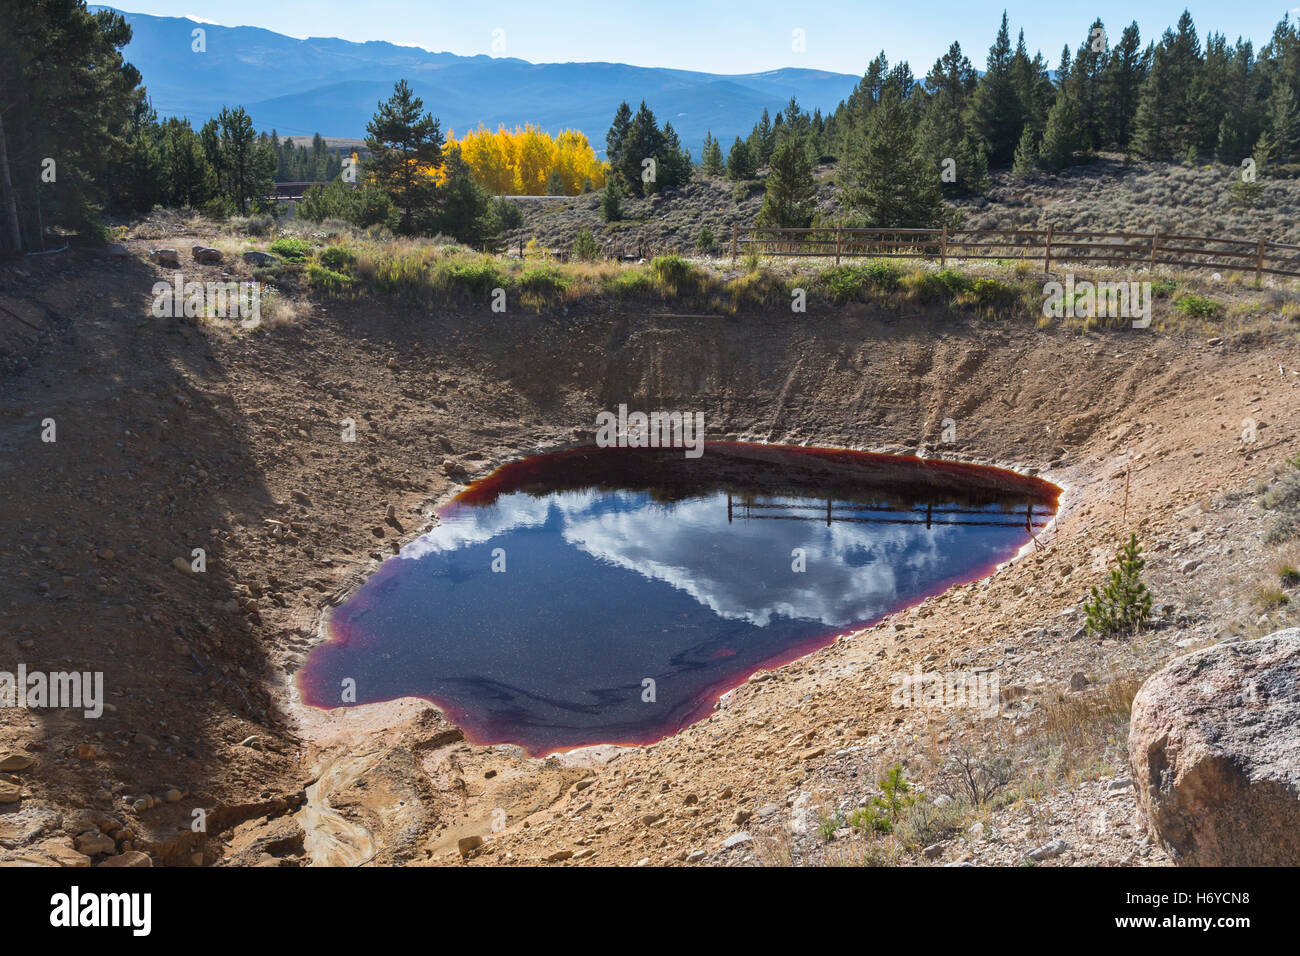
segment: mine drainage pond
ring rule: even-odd
[[[589,744],[656,742],[709,715],[718,696],[757,670],[789,662],[830,643],[835,636],[958,584],[983,577],[1012,556],[1050,521],[1061,489],[1045,481],[996,468],[830,449],[710,442],[699,457],[687,458],[681,449],[577,448],[504,465],[439,509],[440,524],[388,560],[329,618],[329,640],[312,651],[298,678],[305,703],[330,709],[415,696],[433,702],[477,744],[511,743],[536,756]]]

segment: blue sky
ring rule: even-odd
[[[1253,39],[1258,48],[1298,0],[1243,0],[1189,3],[1184,0],[1127,0],[1074,4],[933,0],[900,3],[871,0],[747,0],[743,3],[712,0],[534,0],[530,2],[446,2],[442,0],[313,0],[309,2],[250,0],[119,0],[121,10],[167,16],[188,16],[229,26],[254,25],[293,36],[333,36],[355,41],[382,40],[460,54],[508,55],[535,62],[608,61],[725,73],[747,73],[792,65],[859,74],[877,51],[884,48],[892,61],[907,59],[921,75],[955,38],[980,69],[1005,7],[1015,30],[1023,27],[1031,53],[1040,48],[1054,67],[1062,45],[1079,46],[1094,16],[1100,16],[1113,37],[1135,19],[1146,41],[1174,24],[1184,8],[1191,10],[1201,36],[1212,30]],[[805,50],[795,51],[795,30],[803,30]]]

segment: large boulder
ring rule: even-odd
[[[196,244],[192,248],[192,257],[196,262],[208,264],[221,264],[224,259],[223,253],[217,249]]]
[[[164,267],[177,268],[181,265],[177,250],[169,248],[153,249],[149,254],[149,258],[154,262]]]
[[[1257,640],[1222,643],[1175,660],[1145,682],[1133,702],[1129,741],[1129,756],[1140,815],[1148,829],[1178,864],[1208,866],[1300,866],[1300,628],[1291,628]]]

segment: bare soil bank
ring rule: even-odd
[[[79,250],[0,267],[0,303],[30,324],[0,315],[11,370],[0,385],[0,575],[0,669],[103,670],[109,707],[98,721],[65,711],[0,710],[0,752],[28,753],[35,765],[11,776],[24,796],[0,807],[0,859],[54,861],[86,826],[85,810],[109,814],[117,849],[146,849],[159,862],[457,864],[463,837],[472,864],[572,860],[602,864],[867,859],[880,848],[859,832],[818,823],[874,794],[877,776],[898,761],[920,782],[965,737],[1028,736],[1064,702],[1089,698],[1225,633],[1262,634],[1287,618],[1284,608],[1265,621],[1250,594],[1274,558],[1258,541],[1264,522],[1250,490],[1297,448],[1300,356],[1292,343],[1248,332],[1215,340],[1142,331],[1078,334],[936,314],[902,316],[862,306],[702,320],[576,309],[497,315],[473,303],[430,314],[388,305],[305,305],[295,324],[255,331],[150,316],[152,264]],[[428,705],[410,700],[331,714],[298,707],[291,677],[319,636],[322,617],[386,555],[427,527],[431,506],[504,460],[592,439],[596,412],[617,408],[703,410],[709,437],[919,454],[1035,469],[1066,489],[1058,521],[1036,550],[982,583],[954,590],[728,693],[713,717],[651,748],[599,748],[534,762],[507,748],[472,747]],[[900,861],[1011,862],[1053,836],[1072,844],[1056,863],[1162,862],[1133,827],[1120,740],[1098,742],[1094,765],[1061,775],[1051,768],[1022,768],[1044,783],[996,810],[980,810],[926,854],[901,850]],[[1145,541],[1162,626],[1133,642],[1081,637],[1080,600],[1128,529]],[[994,666],[1008,706],[991,724],[967,713],[891,707],[892,673]],[[206,839],[188,829],[194,807],[210,811]],[[178,571],[197,547],[206,550],[205,573]],[[44,419],[56,420],[57,442],[41,442]],[[1257,441],[1242,442],[1243,419],[1258,423]],[[956,442],[941,442],[944,418],[955,422]],[[343,419],[355,421],[356,442],[343,441]]]

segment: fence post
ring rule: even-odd
[[[942,228],[941,234],[940,251],[940,261],[941,269],[946,268],[947,245],[948,239],[948,230],[946,222]]]
[[[1156,263],[1156,258],[1160,235],[1159,229],[1153,233],[1152,240],[1150,260],[1150,271],[1154,274]]]
[[[838,267],[840,263],[842,244],[842,227],[837,224],[836,234],[835,257],[835,265]]]
[[[1053,223],[1049,222],[1045,239],[1044,260],[1044,272],[1050,274],[1051,270],[1051,262],[1052,242],[1054,231],[1054,227]]]
[[[1264,264],[1265,246],[1265,239],[1261,237],[1258,242],[1256,271],[1255,280],[1257,286],[1261,284]]]
[[[738,223],[733,221],[733,233],[731,247],[731,257],[733,264],[737,257],[738,247]]]

